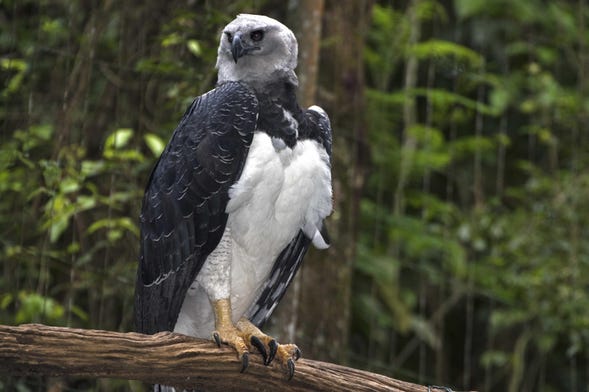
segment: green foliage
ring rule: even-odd
[[[64,314],[64,308],[54,300],[50,298],[43,297],[35,293],[20,292],[18,295],[19,309],[16,314],[15,319],[15,323],[19,324],[23,323],[40,322],[42,321],[41,317],[51,323],[59,322],[62,318]]]
[[[14,54],[0,61],[0,72],[6,81],[0,93],[0,115],[4,130],[0,147],[0,223],[3,232],[0,248],[4,274],[0,276],[0,291],[3,295],[1,321],[5,323],[40,321],[51,323],[116,328],[119,321],[100,322],[98,312],[88,313],[89,309],[96,308],[98,296],[101,307],[129,306],[137,252],[136,246],[138,235],[137,217],[144,184],[154,160],[163,149],[162,137],[152,132],[139,131],[116,123],[117,119],[111,119],[106,127],[115,130],[102,137],[106,130],[93,126],[108,112],[106,107],[97,107],[99,96],[108,97],[109,90],[104,88],[104,79],[93,79],[91,70],[76,85],[76,78],[85,70],[84,61],[88,60],[86,49],[91,43],[82,39],[79,48],[74,44],[85,21],[73,18],[66,22],[65,14],[80,12],[74,4],[66,12],[58,0],[53,17],[38,11],[44,6],[35,2],[15,4],[7,8],[16,13],[8,17],[11,28],[0,31],[0,45]],[[92,42],[104,61],[119,51],[119,63],[124,56],[119,48],[116,24],[129,15],[121,10],[103,27],[97,18],[88,22],[96,29],[104,29],[98,40]],[[102,69],[116,85],[129,67],[110,68],[114,62]],[[26,21],[15,17],[27,7],[31,7],[34,16]],[[62,77],[59,70],[74,83],[56,89]],[[105,292],[105,281],[124,283]],[[43,47],[39,49],[34,32],[44,35]],[[74,67],[70,61],[78,48],[81,52]],[[53,104],[57,98],[57,102],[63,101],[63,113]],[[27,117],[17,117],[15,113],[28,111]],[[167,138],[170,131],[165,124],[162,128]],[[12,34],[21,32],[18,41]],[[129,316],[125,316],[124,324],[129,324]],[[191,42],[192,51],[197,47]]]
[[[586,96],[589,86],[585,73],[589,37],[583,29],[589,19],[589,8],[563,1],[546,4],[533,0],[517,2],[459,1],[447,2],[413,1],[414,10],[382,5],[375,6],[366,51],[369,80],[366,91],[368,134],[372,160],[361,205],[361,235],[356,265],[355,290],[362,293],[355,302],[353,332],[366,339],[360,354],[377,358],[383,368],[404,358],[407,372],[415,371],[410,348],[425,347],[427,361],[443,345],[444,358],[457,357],[470,362],[472,378],[464,384],[463,362],[442,376],[446,384],[461,385],[464,389],[523,390],[575,390],[573,384],[585,385],[587,379],[568,367],[574,362],[580,371],[589,353],[588,317],[589,251],[586,243],[588,179],[585,129],[589,113]],[[419,61],[416,87],[403,88],[409,70],[404,66],[409,59]],[[417,44],[408,44],[413,26],[408,23],[411,12],[417,12],[421,37]],[[418,381],[434,377],[432,369],[420,367]],[[407,109],[414,110],[417,124],[405,124]],[[464,357],[466,348],[475,341],[478,346],[472,357]],[[545,366],[549,362],[551,373],[574,375],[569,378],[548,376]],[[449,328],[459,328],[449,337],[439,333]],[[468,327],[477,335],[468,342]]]
[[[187,105],[192,98],[213,85],[218,27],[240,11],[248,11],[249,2],[224,2],[214,5],[225,11],[219,12],[207,6],[176,2],[168,3],[148,2],[131,6],[124,2],[89,4],[60,0],[44,1],[4,1],[0,10],[0,50],[5,55],[0,61],[0,124],[0,266],[0,323],[13,324],[32,322],[128,331],[133,329],[133,295],[139,244],[138,215],[144,188],[150,172]],[[126,382],[99,381],[95,386],[79,387],[86,390],[128,390]],[[0,383],[0,389],[38,390],[29,381],[13,379]]]
[[[383,7],[377,4],[374,5],[372,18],[373,22],[373,27],[368,33],[367,41],[371,44],[367,46],[365,53],[365,58],[370,76],[372,76],[375,85],[380,89],[387,88],[390,82],[390,78],[401,64],[401,59],[398,54],[405,52],[405,42],[409,33],[409,27],[402,13],[395,10],[389,7]]]
[[[154,134],[149,133],[144,135],[144,140],[147,146],[150,150],[155,158],[159,157],[163,151],[165,147],[165,142],[158,136]]]
[[[467,390],[579,390],[589,383],[585,370],[589,356],[589,258],[588,231],[589,161],[586,130],[589,117],[588,44],[589,9],[583,2],[555,1],[420,0],[402,3],[378,2],[372,7],[372,23],[365,37],[365,77],[366,147],[334,152],[343,156],[362,149],[366,175],[356,223],[358,236],[351,315],[351,357],[356,365],[425,383],[451,385]],[[259,2],[146,2],[131,6],[125,2],[86,3],[58,0],[3,2],[0,35],[0,77],[0,233],[0,323],[36,322],[130,331],[139,230],[137,220],[143,190],[151,169],[191,98],[212,86],[219,27],[238,12],[259,10]],[[27,380],[1,381],[0,389],[37,390]],[[126,390],[126,383],[106,381],[85,389]],[[410,60],[418,63],[414,85],[406,86]],[[330,110],[334,124],[349,107]],[[320,86],[320,98],[329,97],[331,86]],[[346,174],[335,172],[336,181]]]
[[[13,73],[8,82],[4,88],[1,93],[3,98],[7,97],[11,94],[17,92],[22,83],[24,77],[27,69],[27,64],[23,60],[17,59],[8,59],[0,59],[0,69],[5,72],[9,72]]]
[[[214,7],[183,2],[128,4],[124,2],[86,3],[57,0],[43,1],[5,1],[0,8],[0,50],[4,55],[0,62],[0,124],[0,260],[0,323],[13,324],[32,322],[127,331],[133,329],[133,298],[139,243],[138,217],[144,188],[150,172],[187,105],[194,97],[214,84],[214,59],[216,55],[218,27],[237,13],[251,8],[251,2],[221,2]],[[87,390],[128,390],[127,382],[103,381],[79,387],[75,381],[68,382],[68,387]],[[3,379],[0,388],[17,388],[24,391],[41,389],[29,380]]]
[[[457,63],[475,70],[482,68],[484,65],[484,58],[478,53],[471,49],[453,42],[434,39],[430,39],[430,40],[418,43],[409,49],[409,55],[414,56],[421,60],[431,59],[431,60]]]

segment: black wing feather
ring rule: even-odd
[[[278,303],[282,298],[297,272],[302,264],[303,259],[311,243],[310,239],[301,230],[279,255],[276,260],[269,276],[262,287],[259,296],[246,313],[246,317],[255,325],[260,328],[268,320]],[[329,119],[326,113],[313,110],[306,110],[303,114],[303,119],[299,127],[299,139],[311,139],[317,141],[324,148],[331,159],[332,143],[332,131]],[[323,226],[322,231],[324,239],[328,241],[327,229]]]
[[[260,329],[271,315],[276,305],[283,297],[301,265],[304,257],[312,240],[305,236],[303,232],[299,231],[297,235],[280,254],[274,264],[270,274],[262,289],[258,298],[246,313],[246,317],[255,325]]]
[[[184,115],[152,172],[144,196],[140,220],[141,234],[141,245],[135,297],[135,316],[136,328],[139,332],[151,334],[160,331],[173,330],[186,293],[202,266],[206,258],[218,244],[225,228],[227,217],[225,210],[228,200],[228,189],[240,176],[256,125],[258,102],[253,92],[244,85],[236,82],[228,82],[195,99]]]

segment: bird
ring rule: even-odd
[[[228,345],[234,349],[242,372],[248,368],[250,354],[260,353],[265,365],[278,361],[288,379],[293,377],[301,351],[295,343],[282,344],[260,330],[287,290],[311,245],[320,250],[331,246],[325,223],[333,208],[331,161],[332,147],[332,129],[328,114],[317,104],[303,110],[297,101],[298,79],[296,75],[298,44],[294,33],[281,22],[264,15],[240,14],[221,31],[216,64],[218,81],[213,89],[195,98],[186,110],[151,173],[143,197],[140,216],[140,249],[135,292],[135,322],[137,331],[146,334],[169,331],[212,340],[219,346]]]

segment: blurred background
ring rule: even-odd
[[[220,31],[238,12],[261,13],[279,19],[295,31],[300,43],[300,103],[322,105],[331,116],[335,140],[333,158],[335,210],[328,223],[334,243],[328,252],[310,252],[298,277],[266,328],[281,340],[297,342],[305,357],[335,362],[418,383],[445,385],[458,390],[501,391],[588,391],[589,376],[589,25],[587,0],[235,1],[157,0],[1,0],[0,15],[0,324],[33,323],[131,332],[134,282],[138,252],[138,216],[143,190],[152,167],[191,99],[216,85],[215,59]],[[143,391],[143,384],[122,380],[92,380],[0,377],[0,391]]]

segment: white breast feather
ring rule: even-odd
[[[331,213],[332,205],[331,173],[327,153],[317,142],[309,140],[299,141],[293,149],[287,147],[277,151],[270,136],[262,132],[255,132],[241,177],[229,190],[229,200],[226,211],[229,215],[227,229],[231,242],[231,276],[230,286],[233,317],[235,322],[245,313],[258,294],[258,290],[266,279],[278,255],[302,228],[311,239],[315,235],[323,219]],[[209,297],[218,298],[220,294],[225,294],[225,285],[216,283],[205,288],[198,277],[186,298],[174,331],[207,338],[214,327],[211,305],[202,309],[205,302],[202,297],[206,291]],[[206,268],[209,263],[208,258],[203,267],[207,274],[214,274],[215,269]],[[186,315],[195,311],[200,313],[200,322],[197,317]],[[224,269],[220,268],[218,274],[223,274]],[[219,279],[206,280],[212,282]]]

